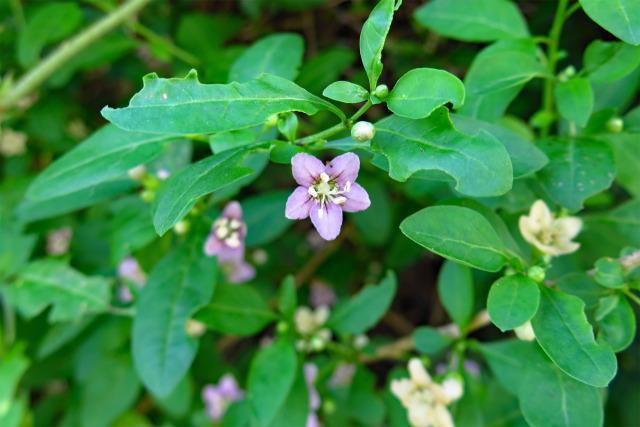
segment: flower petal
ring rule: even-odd
[[[336,181],[341,190],[347,182],[354,183],[358,175],[360,164],[359,158],[356,154],[349,152],[334,158],[325,168],[325,172]]]
[[[310,209],[309,213],[313,224],[322,238],[326,240],[334,240],[340,232],[342,221],[342,208],[338,205],[332,203],[328,203],[321,208],[323,211],[323,215],[320,219],[319,212],[319,206],[314,206]]]
[[[285,213],[286,218],[291,219],[304,219],[308,217],[310,210],[314,204],[314,199],[309,195],[307,187],[297,187],[288,199],[286,204]]]
[[[371,203],[368,194],[364,188],[358,184],[352,183],[351,185],[351,189],[349,192],[342,194],[347,198],[346,202],[342,205],[342,209],[347,212],[356,212],[364,210],[368,208]]]
[[[236,201],[231,201],[224,208],[221,216],[223,217],[236,219],[241,221],[242,217],[242,209],[240,203]]]
[[[298,153],[291,159],[292,169],[292,173],[294,178],[300,186],[309,187],[315,183],[319,177],[325,170],[323,163],[317,158],[306,153]]]

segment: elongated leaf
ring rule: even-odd
[[[97,131],[76,147],[58,159],[35,179],[29,188],[27,194],[28,198],[34,200],[48,199],[82,190],[124,174],[130,169],[145,163],[155,157],[164,149],[166,144],[172,137],[153,135],[147,133],[129,132],[120,129],[112,125],[107,125]]]
[[[617,370],[617,362],[614,353],[611,348],[597,345],[594,339],[592,327],[588,322],[584,312],[584,303],[577,297],[554,291],[542,285],[539,309],[536,315],[532,320],[532,325],[537,339],[540,345],[558,367],[572,377],[595,387],[604,387],[613,379]]]
[[[622,351],[631,345],[635,337],[636,331],[636,318],[633,310],[629,302],[623,294],[619,294],[602,299],[599,307],[596,312],[596,319],[598,326],[597,343],[601,345],[610,345],[615,352]],[[612,304],[607,304],[607,299],[611,300]]]
[[[228,334],[243,335],[251,335],[257,333],[276,318],[275,314],[260,295],[250,285],[219,284],[210,303],[201,309],[194,315],[194,319],[202,322],[212,329]]]
[[[580,210],[583,206],[584,200],[608,188],[612,184],[615,170],[613,152],[604,142],[583,138],[564,138],[562,139],[549,139],[541,141],[537,144],[547,155],[550,161],[543,169],[537,172],[537,177],[541,185],[553,200],[573,212]]]
[[[511,188],[513,176],[511,161],[505,147],[486,131],[481,130],[473,136],[457,131],[449,120],[447,107],[441,107],[425,119],[412,120],[396,116],[391,116],[376,123],[376,134],[371,144],[373,148],[382,152],[389,161],[389,174],[391,178],[403,182],[416,172],[422,170],[439,170],[449,175],[457,181],[456,189],[461,193],[478,197],[497,196],[505,193]]]
[[[583,9],[589,17],[602,27],[622,40],[632,45],[636,46],[640,45],[640,4],[637,2],[628,2],[624,0],[580,0]]]
[[[388,309],[395,294],[397,286],[397,281],[394,273],[390,270],[379,285],[367,285],[360,292],[338,307],[332,314],[328,321],[327,325],[340,333],[347,334],[357,334],[362,333],[375,325]]]
[[[249,150],[248,148],[239,148],[234,150],[229,150],[206,158],[193,164],[169,179],[164,181],[157,195],[158,199],[156,204],[154,204],[153,223],[157,233],[161,236],[186,215],[199,198],[234,182],[254,172],[250,169],[238,166]]]
[[[450,102],[454,108],[458,108],[464,103],[465,91],[463,83],[455,76],[442,70],[427,68],[418,68],[408,72],[400,78],[386,100],[390,110],[399,116],[417,119],[428,117],[436,108]]]
[[[494,271],[500,270],[508,258],[503,245],[487,220],[480,214],[470,209],[457,206],[436,206],[423,209],[407,218],[401,223],[400,228],[403,233],[412,240],[431,251],[446,258],[481,270]]]
[[[298,111],[311,115],[322,109],[331,111],[343,120],[345,116],[337,107],[309,93],[295,84],[285,79],[267,74],[243,84],[233,83],[225,85],[215,84],[202,84],[198,81],[196,72],[192,71],[183,79],[168,79],[158,78],[156,74],[149,74],[143,78],[143,89],[132,98],[128,107],[117,109],[106,107],[101,111],[104,117],[122,129],[148,132],[158,134],[170,134],[215,133],[246,128],[263,123],[270,115],[291,111]]]
[[[20,271],[18,278],[11,286],[2,287],[2,291],[17,308],[23,316],[30,318],[37,315],[50,305],[54,306],[49,315],[49,322],[79,320],[84,314],[104,312],[108,309],[110,295],[109,282],[103,277],[88,277],[78,272],[60,260],[46,259],[32,262]]]
[[[579,126],[584,127],[587,123],[593,109],[594,98],[592,89],[588,79],[584,78],[575,78],[558,84],[555,89],[555,96],[557,101],[560,114],[569,121],[574,122]]]
[[[263,73],[271,74],[289,80],[293,80],[297,77],[299,68],[301,64],[304,51],[304,40],[300,35],[292,33],[278,33],[260,39],[238,57],[231,67],[229,74],[229,82],[244,83],[259,77]]]
[[[470,269],[466,266],[453,261],[447,260],[442,266],[438,276],[437,284],[439,297],[448,314],[455,322],[462,332],[467,327],[472,316],[473,312],[474,291],[472,278]]]
[[[609,83],[624,77],[633,71],[640,63],[640,46],[632,46],[623,42],[606,42],[599,40],[594,40],[587,48],[584,53],[584,69],[591,81],[598,83]]]
[[[248,397],[251,408],[257,419],[259,425],[263,426],[271,423],[286,400],[295,379],[298,365],[296,353],[291,342],[282,336],[272,344],[262,350],[256,355],[251,364],[248,381]]]
[[[385,41],[390,28],[395,7],[395,0],[381,0],[376,6],[363,26],[360,38],[360,53],[363,65],[369,79],[371,93],[375,90],[378,79],[382,71],[383,66],[381,60],[381,56]]]
[[[476,42],[487,42],[507,38],[523,38],[529,35],[525,20],[517,5],[510,1],[504,0],[475,0],[471,2],[464,0],[433,0],[416,10],[415,17],[420,24],[452,39]]]
[[[536,313],[539,305],[540,293],[537,284],[529,278],[519,275],[512,275],[501,278],[493,284],[489,292],[487,304],[488,312],[492,322],[504,332],[513,329],[522,325],[533,317]]]
[[[323,94],[325,97],[345,103],[357,103],[365,101],[369,98],[369,92],[361,86],[347,81],[338,81],[331,84],[323,90]]]
[[[481,128],[488,132],[504,145],[511,159],[514,179],[528,175],[539,170],[548,163],[548,157],[536,145],[514,132],[504,127],[490,123],[457,114],[451,114],[450,117],[454,126],[459,130],[470,135],[476,134]]]
[[[136,369],[142,382],[156,395],[161,397],[169,394],[189,369],[198,347],[198,341],[186,334],[186,325],[189,318],[197,308],[209,302],[213,293],[217,271],[217,265],[215,259],[205,256],[202,249],[203,241],[194,239],[174,249],[161,260],[151,271],[146,285],[141,292],[133,324],[132,341],[132,352]]]

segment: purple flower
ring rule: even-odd
[[[205,254],[209,256],[217,256],[220,265],[227,279],[231,283],[240,283],[248,281],[255,277],[255,268],[250,264],[245,261],[245,245],[244,240],[247,233],[247,229],[246,225],[242,219],[242,209],[240,204],[236,201],[232,201],[226,205],[221,216],[214,223],[211,231],[205,243],[204,250]]]
[[[333,240],[338,236],[342,223],[342,211],[355,212],[367,209],[370,205],[369,197],[366,191],[359,185],[354,182],[357,178],[360,165],[358,156],[353,153],[347,153],[337,157],[325,166],[315,157],[305,153],[298,153],[292,159],[292,172],[296,181],[300,186],[296,188],[286,203],[285,216],[290,219],[304,219],[310,216],[313,223],[321,237],[327,240]]]
[[[239,388],[237,383],[232,374],[225,374],[219,381],[218,385],[206,385],[202,391],[202,397],[208,416],[216,423],[220,421],[229,405],[233,402],[242,399],[246,393]]]

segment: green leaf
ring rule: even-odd
[[[145,246],[157,237],[153,225],[151,217],[151,209],[148,203],[141,200],[139,196],[135,195],[119,199],[111,205],[111,209],[115,216],[110,223],[111,257],[111,262],[114,266],[128,254]]]
[[[257,418],[258,424],[262,426],[270,424],[274,419],[285,402],[295,380],[298,364],[296,353],[291,342],[284,337],[280,337],[272,344],[265,348],[261,349],[252,361],[248,378],[248,399],[253,412]]]
[[[229,74],[229,82],[244,83],[257,78],[263,73],[267,73],[293,81],[297,77],[299,68],[302,62],[304,51],[304,40],[300,35],[292,33],[280,33],[264,37],[255,43],[237,58],[231,67]]]
[[[453,344],[453,339],[446,335],[441,334],[437,329],[429,326],[423,326],[416,329],[413,333],[413,340],[418,351],[428,355],[436,355],[442,352]]]
[[[299,111],[311,116],[320,110],[329,110],[342,119],[345,119],[344,113],[332,104],[313,95],[288,80],[267,74],[243,84],[233,83],[225,85],[199,83],[196,72],[192,71],[183,79],[168,79],[158,78],[156,74],[149,74],[143,78],[143,89],[132,98],[128,107],[119,109],[103,108],[102,115],[108,120],[122,129],[148,132],[158,134],[189,134],[198,133],[207,134],[247,128],[264,123],[267,118],[274,114],[291,111]]]
[[[537,172],[538,181],[553,201],[573,212],[582,209],[584,201],[588,198],[608,188],[612,184],[615,170],[613,154],[610,148],[603,142],[591,139],[581,138],[563,138],[561,139],[547,139],[538,142],[538,147],[544,151],[549,159],[549,163],[541,170]]]
[[[82,11],[77,3],[69,2],[50,2],[48,3],[42,3],[40,7],[31,15],[27,19],[26,26],[19,33],[16,51],[18,62],[25,68],[35,65],[39,58],[42,50],[49,44],[63,39],[72,34],[80,24],[82,19]]]
[[[210,136],[209,141],[210,147],[213,153],[217,154],[224,151],[249,145],[255,142],[256,138],[256,133],[251,129],[241,129],[237,130],[217,133]]]
[[[326,97],[344,103],[357,103],[365,101],[369,98],[369,92],[361,86],[347,81],[337,81],[325,88],[322,94]]]
[[[34,200],[48,199],[76,192],[125,174],[128,170],[145,163],[152,159],[165,149],[166,144],[172,137],[153,135],[146,133],[130,132],[124,131],[112,125],[106,125],[90,136],[80,144],[59,158],[35,179],[27,191],[27,198]]]
[[[624,0],[580,0],[583,9],[588,16],[603,28],[622,40],[632,45],[636,46],[640,45],[640,5],[636,2],[628,2]]]
[[[297,306],[297,294],[294,277],[293,275],[289,275],[285,277],[280,286],[277,305],[278,305],[278,309],[284,316],[288,318],[292,318],[294,314],[295,310]]]
[[[151,271],[146,285],[141,291],[133,324],[132,337],[132,352],[136,368],[140,378],[149,390],[155,395],[160,397],[168,395],[187,372],[198,348],[198,340],[188,336],[186,332],[186,325],[193,312],[211,300],[218,270],[216,261],[202,253],[203,241],[194,239],[175,248],[159,261]]]
[[[130,359],[126,358],[110,356],[100,360],[86,380],[81,390],[80,401],[80,419],[82,425],[101,427],[109,426],[116,418],[122,414],[134,404],[140,391],[140,383]]]
[[[163,182],[157,195],[158,201],[154,203],[153,216],[153,222],[156,232],[161,236],[174,226],[180,220],[185,217],[200,197],[209,194],[254,172],[250,169],[238,166],[249,150],[248,148],[239,148],[234,150],[230,150],[208,157],[193,164]]]
[[[594,40],[587,48],[584,53],[584,70],[591,81],[598,83],[607,83],[615,81],[624,77],[631,73],[640,63],[640,46],[632,46],[623,42],[606,42],[599,40]]]
[[[486,219],[480,214],[472,209],[455,206],[434,206],[422,210],[410,216],[403,221],[400,226],[401,231],[412,240],[431,251],[446,258],[468,266],[488,271],[499,271],[507,260],[508,256],[496,233]]]
[[[540,294],[537,284],[529,278],[519,275],[510,275],[502,278],[495,282],[490,289],[488,297],[487,306],[489,316],[494,324],[500,328],[503,332],[513,329],[522,325],[533,317],[536,313],[538,309]]]
[[[593,109],[594,97],[589,80],[585,78],[574,78],[567,81],[557,84],[555,88],[555,96],[560,114],[569,121],[575,123],[581,127],[586,126]]]
[[[327,323],[327,326],[342,334],[359,334],[364,332],[374,326],[387,311],[395,295],[397,284],[396,276],[392,271],[388,271],[386,275],[379,285],[367,285],[357,294],[343,304],[338,306],[332,313]]]
[[[465,91],[463,83],[455,76],[443,70],[427,68],[417,68],[406,73],[400,78],[385,101],[391,111],[400,116],[415,119],[419,119],[427,117],[438,107],[450,102],[454,108],[460,108],[464,101]]]
[[[394,10],[400,5],[401,0],[396,7],[395,0],[381,0],[372,11],[369,17],[363,26],[360,36],[359,42],[361,59],[370,84],[370,92],[374,91],[383,68],[381,57],[384,44],[392,22]]]
[[[471,2],[464,0],[434,0],[417,9],[415,13],[416,20],[424,26],[452,39],[476,42],[488,42],[505,38],[523,38],[529,35],[525,19],[515,3],[505,0],[475,0]]]
[[[61,215],[93,205],[135,188],[136,183],[129,179],[117,179],[106,181],[71,193],[42,200],[36,200],[24,199],[16,209],[15,212],[18,219],[21,223],[28,223]]]
[[[636,318],[633,310],[630,304],[623,294],[617,294],[602,299],[595,315],[598,327],[597,344],[611,346],[614,352],[618,353],[630,346],[634,339],[636,331]],[[608,304],[607,299],[612,300],[612,304]]]
[[[600,258],[595,264],[595,272],[594,277],[597,282],[603,286],[609,288],[620,288],[625,285],[624,276],[624,272],[621,264],[617,260],[610,258]]]
[[[271,242],[282,235],[287,229],[293,225],[293,221],[287,219],[284,215],[284,211],[287,200],[291,193],[288,189],[283,191],[274,191],[244,199],[242,205],[244,214],[243,218],[247,226],[247,235],[245,242],[247,246],[260,246]]]
[[[548,163],[548,158],[536,145],[508,129],[501,126],[457,114],[451,114],[450,117],[455,128],[469,135],[476,134],[480,129],[484,129],[504,145],[511,159],[514,179],[523,177],[539,170]]]
[[[473,314],[473,308],[474,294],[473,281],[469,267],[449,260],[444,262],[438,275],[437,286],[440,299],[445,309],[451,318],[458,326],[461,331],[464,331],[471,319]]]
[[[577,296],[584,301],[587,308],[590,308],[598,305],[600,298],[608,294],[610,291],[600,285],[590,276],[584,273],[571,273],[561,278],[556,285],[557,289],[565,293]]]
[[[39,314],[49,305],[53,307],[48,316],[50,322],[78,320],[86,314],[104,312],[108,310],[110,295],[110,285],[107,279],[100,277],[87,277],[73,269],[62,261],[51,259],[44,259],[31,262],[21,270],[16,281],[11,286],[2,286],[2,291],[16,307],[24,317],[31,318]]]
[[[584,303],[577,297],[552,290],[542,285],[539,309],[536,315],[532,320],[532,326],[539,344],[558,367],[572,377],[595,387],[606,387],[615,375],[617,370],[617,363],[615,355],[611,348],[597,345],[594,339],[592,327],[588,322],[584,310]]]
[[[376,134],[371,144],[372,148],[381,151],[389,161],[389,174],[391,178],[403,182],[416,172],[422,170],[439,170],[449,175],[457,181],[456,190],[464,194],[480,197],[495,196],[506,193],[511,188],[513,176],[511,161],[505,147],[486,131],[481,130],[473,136],[457,131],[449,120],[447,107],[441,107],[427,118],[419,120],[413,120],[392,115],[376,123]]]
[[[210,303],[201,309],[194,315],[194,319],[204,323],[210,328],[224,333],[238,335],[252,335],[260,331],[269,323],[277,319],[275,314],[257,291],[248,285],[227,284],[221,283],[217,287]]]

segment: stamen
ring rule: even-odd
[[[308,190],[308,194],[312,196],[313,198],[317,198],[318,194],[314,187],[309,187]]]
[[[345,203],[347,199],[343,196],[340,196],[335,198],[331,201],[336,204],[341,205]]]
[[[321,180],[325,182],[329,182],[330,178],[325,172],[321,173],[320,176]]]

